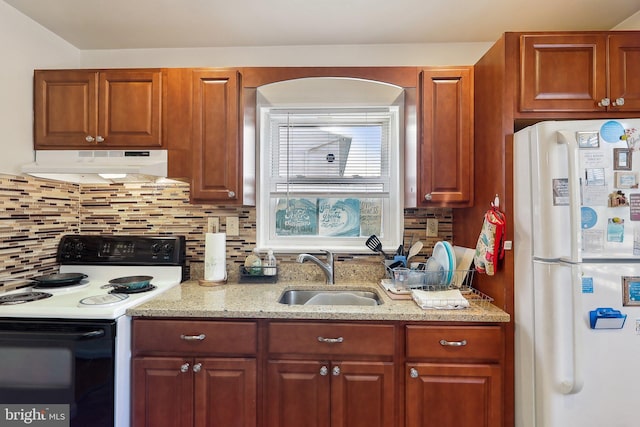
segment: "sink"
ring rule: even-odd
[[[345,305],[370,306],[381,305],[383,302],[377,293],[372,291],[354,290],[327,290],[291,289],[283,292],[278,301],[280,304],[297,305]]]

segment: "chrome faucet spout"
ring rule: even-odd
[[[322,261],[313,255],[306,253],[300,254],[297,259],[297,263],[303,263],[308,260],[314,263],[320,267],[326,276],[326,280],[327,284],[335,284],[334,275],[334,258],[333,253],[329,251],[323,250],[326,255],[327,260],[326,263]]]

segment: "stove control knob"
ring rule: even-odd
[[[83,242],[81,241],[77,241],[75,245],[74,251],[77,253],[81,253],[84,250],[85,246]]]
[[[169,243],[165,243],[163,246],[163,252],[166,254],[170,254],[173,250],[173,245],[172,245]]]
[[[151,247],[151,250],[153,254],[157,254],[160,250],[161,246],[159,243],[153,243]]]

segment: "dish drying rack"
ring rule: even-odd
[[[407,284],[410,289],[416,289],[426,291],[442,291],[456,289],[468,300],[471,306],[486,307],[492,303],[495,299],[472,287],[475,270],[472,268],[468,270],[455,270],[451,275],[451,281],[447,280],[451,271],[441,270],[436,272],[421,270],[410,270]],[[393,281],[393,270],[385,265],[387,277]]]

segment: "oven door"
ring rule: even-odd
[[[0,319],[0,404],[23,404],[28,410],[28,405],[41,404],[69,404],[70,426],[97,426],[112,427],[114,422],[114,381],[115,321],[90,321],[30,319]]]

